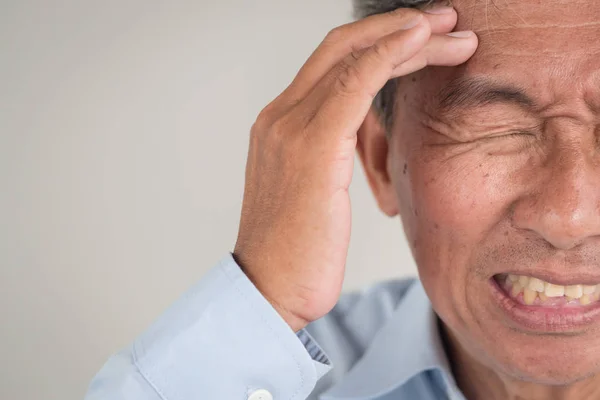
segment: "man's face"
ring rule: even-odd
[[[424,286],[438,314],[461,345],[473,357],[497,371],[520,379],[549,384],[566,384],[600,372],[600,305],[597,294],[587,294],[583,301],[560,295],[561,288],[535,296],[507,280],[507,275],[534,277],[559,285],[600,284],[600,26],[600,2],[591,0],[458,0],[454,2],[460,18],[457,30],[472,29],[478,34],[481,43],[473,59],[460,68],[429,68],[400,80],[388,166],[402,219]],[[539,281],[531,285],[522,278],[524,284],[540,290]],[[578,298],[577,285],[567,292]]]

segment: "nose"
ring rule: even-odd
[[[552,159],[547,159],[544,167],[543,178],[539,180],[537,187],[532,193],[519,199],[514,205],[512,217],[515,227],[532,231],[536,233],[557,249],[568,250],[577,247],[588,239],[600,235],[600,169],[597,161],[580,149],[571,148],[567,150],[558,151]]]

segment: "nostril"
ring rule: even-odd
[[[513,206],[511,216],[512,223],[515,228],[527,230],[533,232],[547,242],[554,248],[561,250],[570,250],[579,246],[591,238],[600,237],[600,198],[584,198],[579,195],[579,191],[574,195],[565,194],[567,187],[551,187],[546,190],[519,200]]]

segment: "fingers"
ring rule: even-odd
[[[381,38],[391,34],[399,29],[417,15],[422,15],[426,18],[432,33],[448,33],[454,28],[457,22],[457,13],[452,7],[437,7],[428,13],[406,8],[398,9],[388,13],[375,15],[353,23],[341,26],[331,31],[322,43],[309,58],[296,77],[280,98],[292,103],[300,100],[308,94],[317,82],[321,80],[325,74],[350,53],[357,52],[370,47]]]
[[[454,32],[449,35],[432,35],[425,47],[409,60],[398,66],[393,72],[390,78],[402,76],[415,72],[427,66],[455,66],[466,62],[476,51],[478,44],[478,38],[473,32],[468,31],[464,32]]]
[[[369,48],[357,54],[351,54],[339,63],[319,82],[315,88],[296,108],[293,113],[304,119],[318,130],[330,132],[332,128],[338,135],[333,140],[339,140],[339,135],[350,137],[354,136],[372,103],[373,98],[394,72],[424,48],[430,38],[431,31],[426,19],[422,18],[416,26],[408,30],[395,32],[382,38]]]
[[[410,30],[394,32],[381,39],[357,56],[347,57],[328,73],[308,96],[297,108],[297,112],[308,117],[309,124],[319,131],[327,133],[337,132],[344,137],[353,139],[372,104],[374,97],[388,80],[410,73],[429,65],[456,65],[464,62],[473,55],[477,46],[477,38],[474,33],[464,34],[468,37],[456,37],[445,35],[432,35],[427,19],[423,19],[419,24]],[[339,140],[339,137],[331,137],[332,140]]]

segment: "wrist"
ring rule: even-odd
[[[288,307],[284,306],[281,302],[276,300],[277,297],[269,294],[267,292],[262,286],[259,281],[244,265],[234,253],[231,254],[242,271],[266,300],[268,301],[275,310],[290,327],[295,333],[305,328],[310,322],[292,311]]]
[[[310,322],[307,320],[299,316],[280,304],[280,303],[272,299],[268,296],[261,292],[265,298],[272,306],[295,333],[296,333],[305,328]]]

